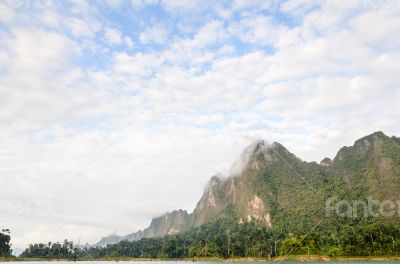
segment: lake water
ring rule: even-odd
[[[327,264],[327,262],[332,262],[335,264],[364,264],[362,263],[371,264],[389,264],[396,263],[400,264],[400,261],[313,261],[312,264]],[[170,264],[176,262],[180,264],[192,264],[195,262],[189,261],[121,261],[120,264]],[[1,263],[5,263],[10,264],[14,263],[25,264],[70,264],[74,262],[70,261],[68,262],[66,261],[26,261],[21,262],[0,262]],[[108,264],[115,264],[117,261],[85,261],[85,263]],[[197,261],[194,263],[201,264],[220,264],[223,262],[211,261]],[[236,261],[232,264],[259,264],[263,261],[251,262],[242,262]],[[300,263],[304,264],[304,261],[284,261],[283,264],[300,264]],[[279,263],[279,261],[275,261],[275,263]],[[268,261],[264,263],[269,263]]]

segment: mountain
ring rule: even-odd
[[[109,235],[100,239],[94,246],[104,246],[108,244],[113,244],[118,243],[118,242],[123,240],[127,240],[126,236],[120,236],[116,234],[113,234]],[[142,238],[140,237],[136,238],[138,239]],[[137,239],[132,239],[135,240]],[[140,230],[139,232],[141,232]],[[135,234],[134,232],[133,234]]]
[[[166,235],[172,235],[177,233],[188,228],[188,224],[190,221],[190,216],[186,210],[174,210],[163,215],[159,217],[152,219],[151,223],[149,227],[127,235],[121,236],[114,234],[104,237],[93,246],[104,246],[108,244],[114,244],[120,241],[126,240],[129,241],[135,241],[147,237],[160,237]]]
[[[230,213],[226,210],[229,208],[234,208],[240,222],[255,220],[260,221],[271,227],[270,210],[269,205],[264,198],[262,199],[258,189],[259,188],[255,173],[258,171],[264,171],[268,162],[272,161],[273,157],[271,151],[275,143],[271,146],[267,145],[264,141],[257,141],[244,150],[239,160],[232,166],[231,170],[230,177],[226,178],[219,176],[212,177],[205,190],[193,213],[193,222],[194,226],[199,226],[205,223],[220,217],[225,214]],[[263,160],[260,160],[261,156]]]
[[[244,150],[237,162],[233,164],[229,176],[216,175],[211,178],[194,211],[190,214],[182,210],[178,210],[153,219],[149,227],[141,231],[120,237],[115,235],[104,238],[96,244],[101,246],[110,243],[115,243],[122,240],[137,240],[144,237],[159,237],[170,234],[175,234],[223,218],[234,219],[237,223],[256,222],[270,229],[280,230],[289,234],[311,229],[325,216],[326,201],[334,196],[337,200],[356,201],[366,201],[369,197],[379,201],[389,200],[396,201],[400,199],[400,138],[387,136],[382,132],[376,132],[358,140],[351,146],[341,148],[333,159],[325,158],[319,163],[302,161],[282,145],[276,142],[269,144],[262,140],[254,142]],[[325,228],[336,227],[338,223],[351,220],[335,216],[326,220]],[[382,220],[388,222],[399,222],[398,217],[377,217],[362,220],[373,222]]]

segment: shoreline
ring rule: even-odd
[[[142,262],[151,261],[161,261],[165,262],[168,261],[179,262],[177,261],[195,262],[199,261],[204,262],[267,262],[294,261],[308,262],[325,261],[391,261],[400,261],[400,256],[382,256],[348,257],[338,257],[334,258],[325,256],[311,255],[310,256],[304,255],[292,255],[294,256],[282,257],[278,257],[269,259],[261,258],[232,258],[226,259],[207,257],[202,258],[200,257],[196,258],[174,259],[152,258],[107,258],[97,259],[94,261],[112,261],[116,262],[131,261],[144,261]],[[71,259],[58,259],[36,258],[24,258],[10,257],[8,258],[0,258],[0,262],[20,262],[29,261],[33,262],[36,261],[41,262],[48,261],[55,262],[60,261],[75,262]],[[93,261],[88,259],[75,260],[78,262]]]

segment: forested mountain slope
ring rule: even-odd
[[[233,219],[238,223],[255,222],[272,230],[280,230],[287,233],[300,233],[311,228],[325,217],[326,204],[329,198],[333,198],[338,201],[343,200],[350,202],[354,200],[365,201],[370,198],[381,202],[385,200],[396,201],[400,199],[400,138],[390,137],[381,132],[377,132],[356,141],[353,146],[341,148],[334,159],[325,158],[319,163],[302,161],[282,145],[276,142],[269,144],[261,140],[255,142],[245,149],[239,159],[232,167],[230,175],[226,177],[218,175],[211,178],[193,213],[189,214],[181,209],[154,219],[149,227],[141,231],[122,237],[106,237],[96,245],[103,245],[117,242],[121,240],[137,240],[141,238],[160,237],[166,235],[171,235],[221,219]],[[355,220],[332,214],[326,221],[324,226],[328,229],[336,227],[340,223],[348,223]],[[389,223],[397,223],[399,218],[397,214],[392,217],[383,216],[367,217],[361,220],[370,223],[381,221]],[[360,209],[359,216],[363,214]]]

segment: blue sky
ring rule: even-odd
[[[390,135],[400,135],[399,81],[400,37],[400,4],[396,1],[298,1],[244,1],[106,0],[97,2],[32,0],[1,0],[0,5],[0,115],[0,174],[2,186],[8,187],[0,193],[0,222],[12,231],[14,246],[23,247],[30,243],[61,240],[66,237],[91,243],[112,232],[127,233],[146,227],[152,218],[177,208],[192,210],[209,178],[219,172],[228,175],[230,166],[251,141],[263,138],[269,142],[278,141],[302,159],[319,161],[326,156],[333,157],[341,146],[351,144],[359,137],[381,130]]]

